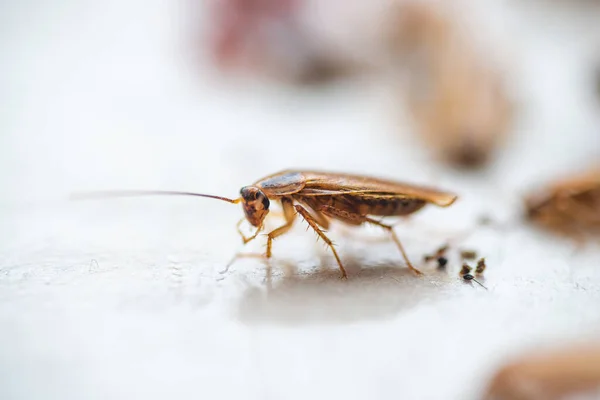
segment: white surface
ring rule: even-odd
[[[266,294],[263,265],[257,260],[240,260],[226,276],[218,273],[241,244],[233,226],[242,215],[238,206],[195,198],[154,198],[72,203],[63,200],[73,191],[124,188],[182,189],[234,196],[241,186],[282,168],[301,167],[368,173],[448,188],[462,195],[451,209],[428,208],[397,230],[415,263],[449,239],[458,237],[484,212],[501,221],[514,221],[519,212],[518,196],[532,184],[596,160],[599,147],[597,108],[586,80],[594,17],[584,12],[519,10],[514,33],[520,45],[518,86],[526,112],[515,127],[514,140],[487,173],[461,174],[428,162],[426,153],[400,132],[390,112],[394,104],[380,86],[357,85],[324,89],[318,93],[213,82],[195,77],[181,31],[183,10],[160,2],[66,2],[53,6],[0,4],[1,47],[0,182],[0,399],[152,398],[242,398],[246,399],[375,398],[476,399],[497,365],[520,350],[597,334],[600,327],[600,272],[596,247],[577,251],[572,245],[516,224],[506,231],[480,228],[463,243],[488,258],[487,291],[458,282],[454,259],[451,274],[441,275],[424,266],[428,276],[420,280],[408,274],[395,247],[376,228],[353,232],[335,227],[331,233],[350,272],[350,281],[341,283],[333,260],[302,222],[275,243],[273,290]],[[260,250],[265,241],[250,246]]]

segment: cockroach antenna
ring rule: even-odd
[[[238,203],[242,200],[241,198],[235,199],[230,199],[225,197],[191,192],[173,191],[127,190],[115,190],[111,191],[98,191],[82,193],[77,193],[70,196],[71,200],[81,200],[105,198],[127,197],[163,195],[184,196],[189,196],[202,197],[216,199],[232,203]]]

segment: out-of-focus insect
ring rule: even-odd
[[[460,255],[463,260],[474,260],[476,257],[477,259],[477,252],[472,250],[462,250],[460,253]]]
[[[474,281],[479,285],[485,289],[487,290],[487,287],[485,286],[474,277],[471,273],[472,269],[468,264],[464,263],[461,269],[460,274],[463,280],[467,282]]]
[[[428,262],[435,259],[437,261],[438,265],[438,269],[443,269],[447,266],[448,260],[445,256],[446,253],[449,248],[449,246],[448,245],[444,245],[437,250],[435,254],[431,255],[425,255],[424,258],[424,262]]]
[[[600,345],[597,343],[573,345],[544,353],[527,355],[501,368],[492,379],[483,398],[487,400],[495,400],[514,399],[519,400],[564,399],[579,395],[590,395],[590,398],[596,399],[600,388]]]
[[[583,234],[600,234],[600,166],[580,174],[555,182],[544,190],[531,194],[525,199],[526,213],[526,218],[540,226],[563,235],[581,238]]]
[[[462,276],[469,274],[472,270],[472,269],[468,264],[464,263],[461,269],[459,274]]]
[[[470,168],[478,168],[487,164],[500,146],[504,143],[513,119],[514,107],[500,72],[490,62],[490,53],[480,53],[471,37],[464,35],[461,22],[446,15],[440,7],[429,2],[403,2],[399,8],[391,39],[392,50],[398,55],[409,76],[406,80],[409,84],[408,88],[402,87],[401,93],[406,98],[409,110],[417,132],[436,157],[455,166]]]
[[[482,258],[478,260],[475,272],[476,272],[477,275],[482,275],[487,267],[485,262],[485,258]]]
[[[400,241],[391,226],[372,218],[372,216],[397,217],[412,214],[429,204],[447,208],[458,198],[454,194],[424,187],[366,176],[327,172],[286,170],[266,177],[249,186],[242,187],[240,191],[241,197],[234,199],[199,193],[164,191],[121,191],[97,192],[77,196],[78,198],[135,196],[140,195],[183,195],[205,197],[221,200],[231,203],[241,203],[246,220],[257,229],[252,236],[246,238],[239,228],[244,219],[238,223],[237,228],[245,244],[256,238],[264,226],[264,220],[269,212],[270,202],[275,200],[281,203],[285,220],[284,224],[268,233],[266,255],[267,260],[272,256],[272,241],[290,230],[297,214],[301,215],[318,236],[323,239],[333,253],[343,277],[347,278],[347,274],[331,240],[326,236],[323,230],[328,228],[332,219],[356,226],[368,223],[379,226],[388,231],[401,253],[408,267],[417,274],[421,274],[410,262]]]
[[[444,256],[447,251],[449,249],[449,245],[445,245],[441,247],[433,254],[425,255],[423,259],[424,259],[425,262],[428,262],[432,260],[437,259],[440,257]]]

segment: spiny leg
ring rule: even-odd
[[[298,213],[302,215],[302,216],[312,229],[322,238],[332,251],[333,254],[338,264],[339,268],[342,273],[342,279],[347,279],[347,275],[345,270],[339,257],[331,241],[324,233],[319,227],[316,221],[312,216],[306,209],[299,205],[295,205],[295,208]]]
[[[326,216],[322,213],[311,208],[308,210],[310,214],[317,223],[319,225],[325,230],[329,229],[330,223],[330,222]]]
[[[321,212],[326,215],[354,224],[366,222],[382,227],[390,232],[392,238],[401,252],[402,255],[409,268],[418,275],[423,275],[423,273],[414,267],[410,261],[399,239],[395,233],[392,226],[384,224],[369,217],[328,206],[321,206]]]

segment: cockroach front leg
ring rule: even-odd
[[[256,232],[251,236],[250,237],[246,237],[243,233],[240,228],[240,225],[244,222],[245,218],[243,218],[237,223],[236,228],[239,234],[242,238],[244,244],[246,244],[256,238],[261,230],[263,229],[263,225],[257,228]]]
[[[284,197],[281,201],[285,220],[285,224],[275,229],[268,234],[266,256],[267,259],[271,258],[272,254],[272,243],[275,238],[284,234],[290,230],[294,222],[295,216],[293,209],[293,204],[291,200]]]
[[[248,253],[244,253],[238,252],[240,253],[235,254],[233,258],[228,262],[224,270],[223,270],[218,273],[222,274],[226,273],[236,260],[240,258],[260,258],[263,256],[259,254]],[[244,245],[253,240],[258,236],[259,232],[263,229],[263,225],[257,228],[256,232],[250,237],[246,237],[243,233],[240,228],[241,223],[246,219],[242,218],[236,225],[236,228],[239,234],[242,238]]]
[[[356,213],[352,213],[344,210],[340,210],[334,207],[323,205],[320,210],[323,214],[351,223],[355,224],[367,222],[381,227],[387,230],[391,234],[392,238],[399,249],[409,269],[416,273],[418,275],[423,275],[423,273],[414,267],[410,261],[399,239],[394,231],[392,226],[384,224],[371,218]]]
[[[279,227],[268,233],[267,238],[267,247],[265,256],[267,260],[267,277],[270,281],[271,273],[271,266],[269,261],[272,255],[272,243],[274,239],[286,233],[292,228],[295,217],[293,209],[293,202],[289,199],[283,197],[281,201],[286,223]]]
[[[302,215],[302,216],[313,230],[322,238],[332,251],[332,252],[335,257],[338,264],[339,268],[342,273],[342,279],[347,279],[347,275],[345,270],[332,242],[324,233],[318,226],[317,222],[305,208],[299,205],[296,205],[295,208],[298,213]]]

